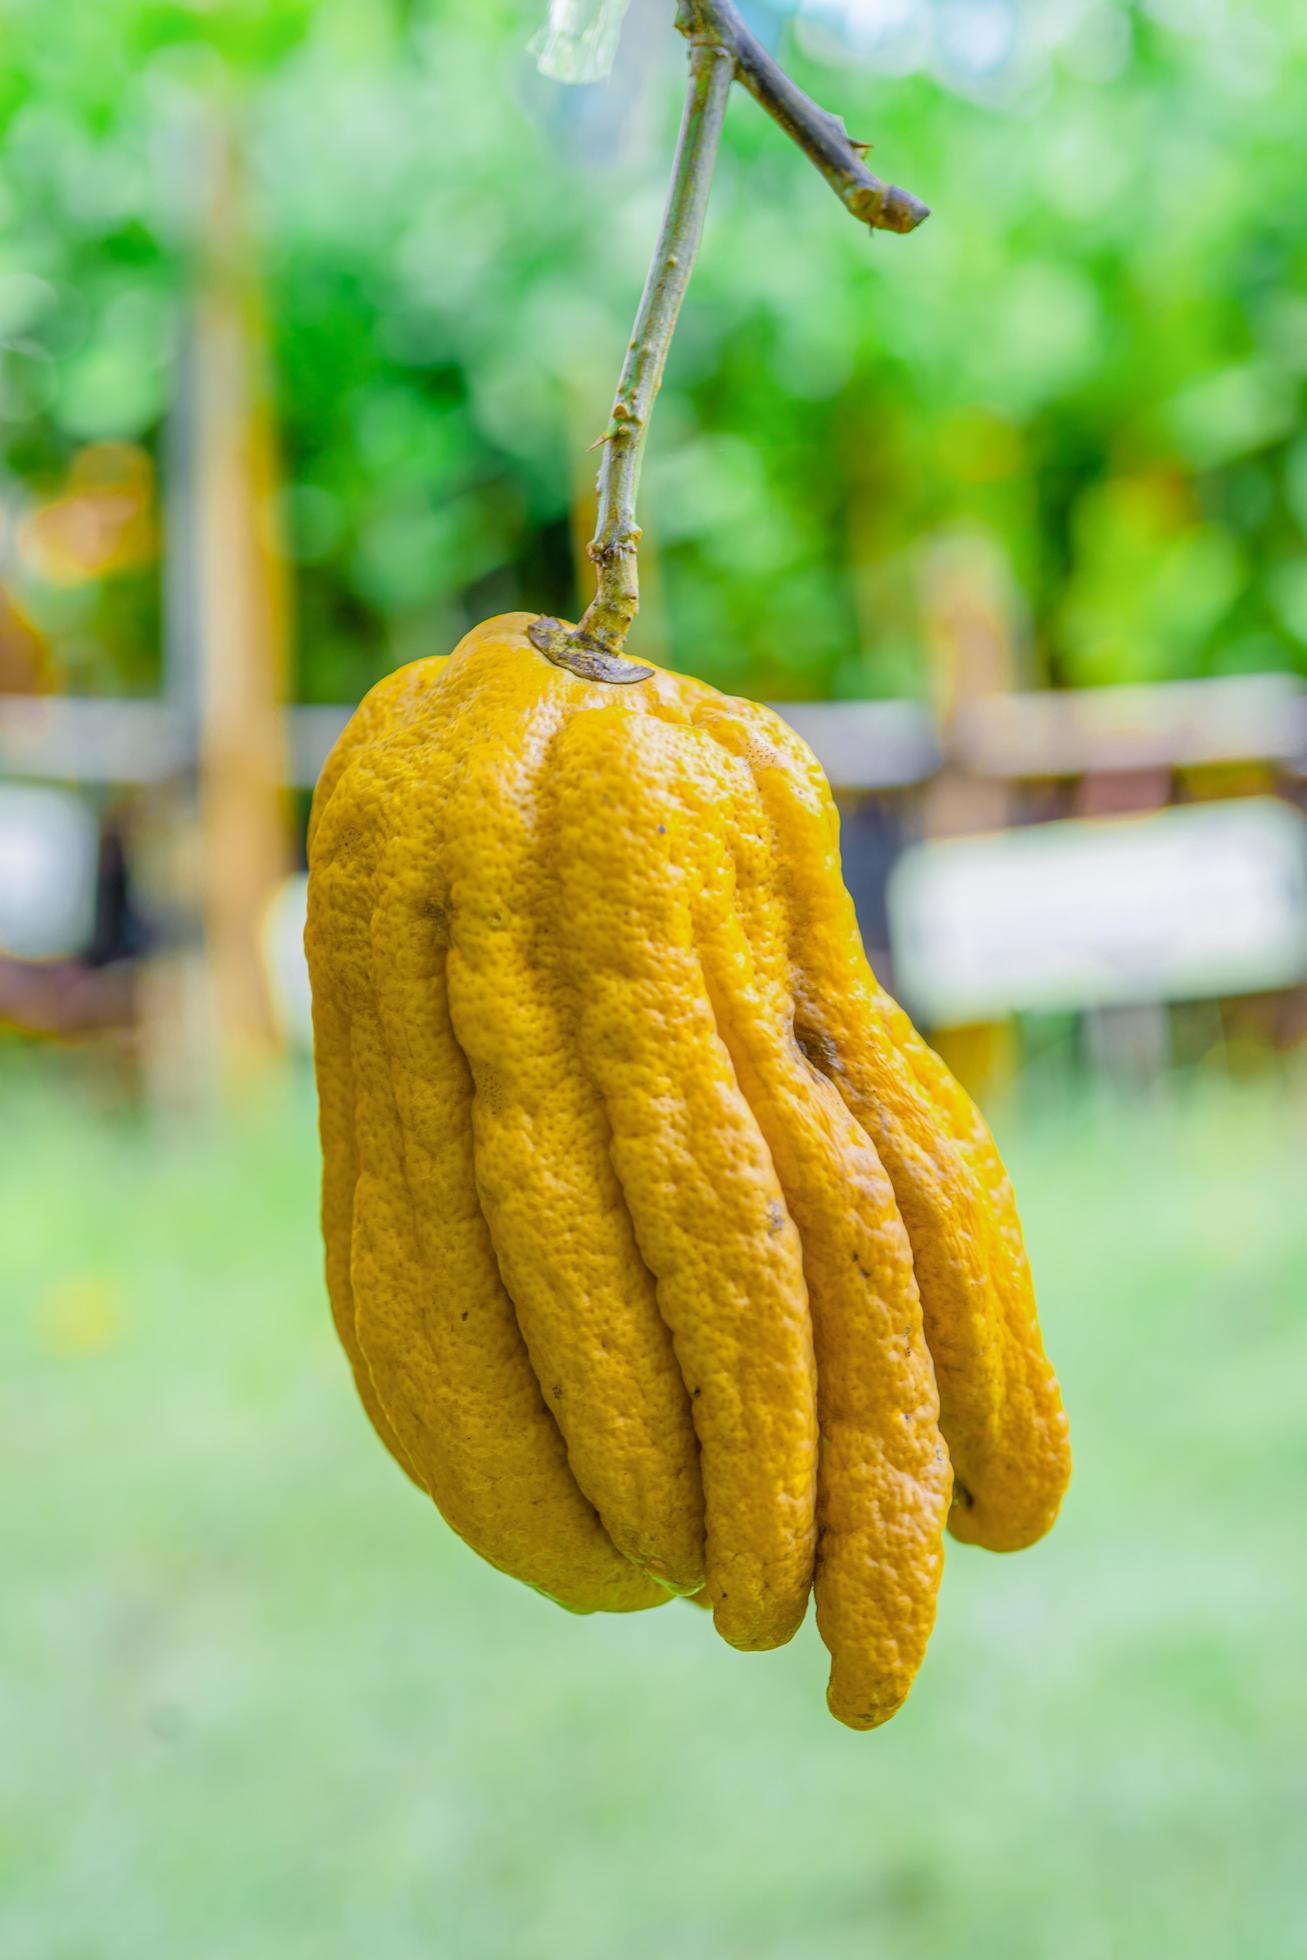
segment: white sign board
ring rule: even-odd
[[[893,868],[887,896],[896,985],[909,1010],[936,1026],[959,1025],[1022,1010],[1043,1011],[1239,994],[1293,985],[1307,978],[1307,819],[1291,806],[1269,797],[1165,809],[1142,817],[1056,822],[989,835],[921,843],[907,850]]]
[[[312,1050],[312,1010],[308,970],[303,943],[307,912],[307,874],[299,873],[286,878],[274,894],[261,923],[261,949],[276,1020],[284,1040],[293,1047]]]
[[[87,946],[94,927],[100,834],[95,812],[84,799],[65,789],[32,785],[0,784],[0,953],[24,960],[53,960],[75,956]]]

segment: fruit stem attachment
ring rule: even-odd
[[[528,627],[528,637],[546,657],[586,679],[614,684],[642,681],[653,671],[623,656],[622,647],[639,605],[636,499],[649,420],[698,248],[731,83],[736,77],[815,164],[851,213],[871,229],[911,232],[929,213],[913,195],[873,176],[862,161],[866,145],[851,141],[839,117],[820,108],[794,84],[743,23],[731,0],[678,0],[676,25],[690,43],[688,86],[667,204],[606,430],[598,479],[598,519],[589,554],[597,570],[597,591],[576,628],[543,616]]]

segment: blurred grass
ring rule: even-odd
[[[897,1960],[930,1955],[1278,1960],[1307,1951],[1300,1854],[1307,1781],[1302,1518],[1307,1501],[1307,1218],[1301,1197],[1307,1108],[1285,1088],[1195,1084],[1155,1107],[1080,1104],[1021,1126],[1009,1142],[1077,1446],[1077,1482],[1055,1537],[1018,1560],[952,1552],[932,1652],[908,1709],[884,1732],[857,1738],[825,1715],[823,1657],[811,1625],[780,1655],[739,1657],[680,1605],[632,1620],[574,1620],[486,1569],[448,1533],[374,1443],[354,1402],[321,1297],[311,1105],[301,1093],[209,1141],[157,1138],[64,1096],[12,1090],[0,1159],[4,1599],[0,1843],[0,1950],[7,1960],[504,1960],[679,1954],[689,1960]]]

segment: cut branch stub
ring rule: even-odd
[[[761,106],[805,152],[854,216],[871,228],[906,233],[916,228],[929,214],[929,207],[910,193],[875,176],[862,161],[867,145],[850,140],[841,118],[819,106],[798,87],[747,28],[730,0],[678,0],[677,28],[693,42],[722,46],[730,52],[738,78]]]

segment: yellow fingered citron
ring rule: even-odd
[[[697,1594],[733,1646],[766,1649],[791,1638],[812,1594],[831,1660],[831,1712],[854,1729],[876,1727],[905,1700],[933,1626],[944,1530],[999,1551],[1027,1545],[1052,1524],[1070,1472],[1066,1420],[1042,1343],[1013,1194],[983,1119],[870,973],[840,874],[836,813],[819,765],[778,716],[666,671],[620,687],[554,665],[527,638],[533,614],[486,622],[449,655],[401,668],[370,693],[330,757],[313,804],[307,932],[324,1162],[323,1222],[332,1310],[364,1403],[382,1440],[461,1536],[488,1561],[576,1611],[630,1611]]]

